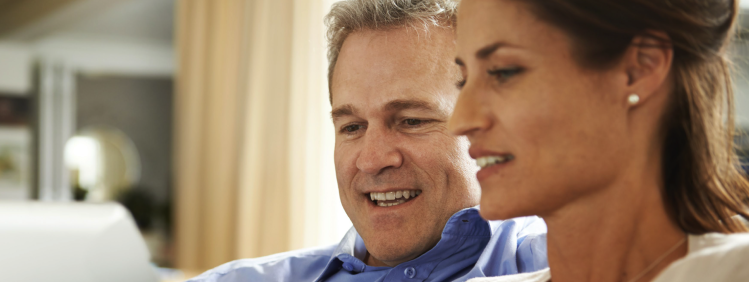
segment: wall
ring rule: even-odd
[[[8,42],[0,42],[0,67],[0,91],[5,94],[24,95],[30,91],[31,87],[31,71],[32,53],[26,45]]]
[[[172,79],[153,78],[77,76],[77,96],[76,100],[77,110],[77,130],[92,126],[101,125],[110,126],[120,130],[128,136],[134,142],[141,160],[141,175],[140,186],[148,190],[155,198],[158,204],[165,205],[169,200],[171,182],[172,134]]]

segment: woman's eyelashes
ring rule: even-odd
[[[487,74],[495,79],[500,83],[504,83],[511,78],[523,72],[525,70],[520,67],[513,67],[509,68],[505,68],[493,69],[487,70]],[[456,83],[456,87],[460,90],[464,87],[467,81],[467,78],[464,78]]]
[[[523,71],[523,69],[519,67],[511,67],[509,68],[508,68],[491,69],[487,71],[487,74],[494,77],[498,82],[503,83],[515,76]]]

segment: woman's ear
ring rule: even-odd
[[[623,59],[623,66],[627,76],[626,97],[623,101],[627,101],[631,104],[639,104],[646,103],[652,96],[660,94],[664,96],[666,91],[661,91],[669,75],[673,58],[673,48],[671,44],[668,35],[663,32],[653,31],[648,31],[644,34],[640,35],[634,37],[631,44],[628,48]],[[637,102],[633,103],[629,99],[631,94],[636,94],[638,97]]]

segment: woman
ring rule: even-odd
[[[550,270],[515,276],[479,279],[475,281],[661,281],[749,281],[749,239],[746,226],[748,185],[739,170],[733,147],[733,98],[726,50],[733,31],[739,2],[726,0],[464,0],[460,6],[457,28],[458,63],[465,79],[459,83],[461,94],[448,127],[456,134],[466,135],[471,142],[470,154],[482,168],[477,175],[482,187],[481,214],[488,219],[503,219],[536,214],[544,218],[548,227],[548,254]]]

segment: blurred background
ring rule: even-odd
[[[339,202],[333,162],[333,130],[329,115],[324,17],[334,0],[0,0],[0,200],[79,201],[95,202],[118,201],[131,211],[151,252],[153,262],[158,266],[183,270],[190,276],[234,259],[256,257],[294,249],[337,243],[351,225]],[[738,126],[749,129],[749,43],[744,32],[740,32],[733,51],[736,58],[736,105]],[[749,139],[738,136],[741,153],[749,151]],[[749,21],[742,20],[742,27],[749,27]]]
[[[327,66],[323,19],[334,0],[0,0],[0,200],[79,201],[95,202],[118,201],[131,210],[157,266],[182,269],[190,276],[234,259],[256,257],[294,249],[337,243],[351,225],[339,202],[333,162],[333,131],[330,119],[326,74]]]

